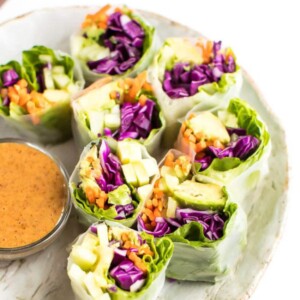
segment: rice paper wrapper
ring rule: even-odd
[[[200,111],[218,107],[226,107],[231,98],[239,96],[243,80],[242,72],[239,66],[236,64],[236,71],[232,73],[224,73],[218,83],[217,82],[205,84],[198,88],[198,92],[192,96],[172,99],[166,93],[163,89],[162,84],[165,72],[168,66],[178,54],[179,57],[183,55],[175,52],[177,51],[168,45],[170,41],[174,40],[179,44],[183,45],[185,41],[189,41],[191,44],[195,45],[198,39],[194,38],[172,38],[167,39],[156,55],[149,69],[149,79],[153,87],[160,104],[165,117],[167,125],[165,133],[165,145],[171,147],[176,137],[176,133],[179,129],[180,125],[178,119],[183,117],[192,109]],[[184,60],[184,58],[178,58],[178,61],[187,62],[188,61],[194,62],[192,58]],[[182,52],[184,48],[180,48],[180,52]]]
[[[160,43],[160,41],[157,35],[156,30],[145,18],[135,11],[132,11],[131,14],[132,19],[136,20],[143,28],[146,33],[146,37],[143,48],[143,54],[139,61],[131,68],[121,74],[113,75],[114,78],[130,77],[134,77],[141,72],[147,69],[151,63]],[[82,36],[82,31],[77,31],[79,32],[73,34],[70,39],[70,47],[72,55],[78,59],[81,68],[84,76],[85,80],[90,84],[101,78],[111,76],[107,74],[101,74],[91,71],[87,65],[87,61],[79,58],[81,50],[82,52],[81,46],[78,46],[78,38]],[[104,52],[106,48],[102,47]]]
[[[93,144],[101,142],[101,140],[107,141],[112,152],[116,151],[117,145],[117,141],[110,138],[104,139],[94,140],[84,147],[77,164],[69,180],[69,188],[71,193],[72,201],[77,213],[79,222],[86,226],[90,226],[92,224],[101,220],[108,220],[116,222],[128,227],[132,227],[136,222],[138,216],[140,212],[144,206],[145,201],[151,196],[153,188],[153,179],[155,175],[150,179],[149,188],[149,192],[143,194],[142,198],[137,191],[140,187],[134,188],[131,192],[131,196],[133,196],[137,199],[138,203],[132,216],[128,218],[120,220],[115,220],[112,213],[105,210],[96,212],[86,203],[83,208],[82,204],[76,200],[75,192],[78,184],[81,180],[79,174],[81,161],[83,160]],[[155,161],[156,162],[154,158],[150,156],[144,146],[134,140],[128,139],[131,142],[136,144],[136,146],[140,148],[142,153],[142,159],[147,158]],[[130,187],[130,184],[125,183]]]
[[[206,181],[199,180],[195,175],[195,170],[193,166],[187,178],[195,182],[214,184],[220,185],[223,189],[224,199],[226,203],[222,211],[227,217],[224,223],[223,235],[218,240],[212,240],[206,237],[204,233],[203,225],[195,221],[183,225],[171,233],[164,235],[174,241],[174,252],[167,270],[167,277],[172,279],[194,281],[216,282],[226,276],[231,272],[241,256],[244,249],[247,243],[247,219],[243,210],[239,205],[235,203],[235,199],[231,193],[227,188],[218,182],[206,177]],[[187,155],[175,149],[170,149],[158,166],[163,166],[168,153],[172,153],[175,159],[181,156]],[[182,207],[189,208],[187,199],[185,203]],[[176,198],[171,192],[171,197]],[[218,210],[212,210],[214,213]],[[158,175],[155,180],[159,179]]]
[[[202,226],[194,222],[184,225],[173,233],[167,235],[174,243],[174,253],[167,270],[167,277],[180,280],[214,282],[219,280],[230,273],[241,256],[243,250],[246,245],[247,227],[247,221],[246,216],[242,209],[237,204],[229,203],[225,209],[229,213],[229,218],[225,225],[224,235],[219,240],[213,241],[208,241],[205,237],[201,240],[190,240],[184,237],[190,236],[196,232],[201,232]]]
[[[235,98],[230,101],[227,110],[237,118],[238,127],[246,129],[247,134],[251,134],[260,140],[260,144],[256,151],[245,160],[241,160],[238,158],[228,157],[222,158],[224,159],[215,158],[208,168],[202,171],[195,171],[199,180],[203,181],[212,180],[221,184],[225,184],[228,189],[233,195],[236,203],[241,203],[246,210],[245,198],[269,172],[268,161],[271,150],[271,143],[270,136],[265,125],[258,115],[255,110],[250,107],[245,101]],[[175,148],[187,154],[193,159],[195,158],[195,152],[183,138],[182,132],[180,131],[175,144]],[[224,109],[212,109],[211,112],[216,115]],[[195,109],[188,113],[185,119],[189,118],[190,113],[197,114],[198,110]]]
[[[100,138],[94,134],[87,125],[87,109],[85,109],[80,105],[79,100],[82,96],[86,96],[92,91],[99,90],[104,87],[105,93],[98,97],[99,99],[99,108],[100,106],[101,98],[104,99],[109,97],[111,90],[107,89],[108,85],[113,82],[111,77],[107,77],[100,79],[95,82],[87,88],[80,92],[75,95],[72,100],[73,117],[72,118],[72,129],[73,135],[77,148],[81,152],[84,147],[90,142],[95,139]],[[154,156],[159,155],[161,141],[163,137],[163,133],[165,129],[166,124],[165,119],[162,112],[160,108],[157,100],[151,99],[156,103],[158,110],[158,118],[161,125],[159,128],[153,128],[147,138],[137,140],[143,145],[144,145],[149,153]],[[101,121],[100,118],[98,122],[103,121],[104,116]],[[101,109],[94,109],[98,111],[101,111]],[[86,101],[90,101],[87,98]]]
[[[170,239],[166,238],[162,239],[158,241],[154,241],[153,237],[144,233],[141,233],[141,237],[146,240],[148,244],[155,248],[157,253],[152,271],[144,287],[140,291],[136,292],[129,292],[122,290],[119,287],[115,293],[110,293],[110,297],[104,299],[107,300],[111,299],[114,300],[132,299],[139,300],[152,300],[157,298],[164,285],[165,281],[166,273],[166,269],[169,263],[174,250],[174,246]],[[75,281],[71,279],[71,284],[73,291],[75,295],[75,299],[80,300],[92,300],[93,298],[88,294],[87,290],[83,286],[81,282]],[[128,230],[132,230],[118,223],[110,221],[105,221],[106,225],[110,227],[116,227],[123,228]],[[73,245],[79,245],[82,243],[83,239],[87,232],[85,232],[77,237],[73,243]],[[71,257],[68,257],[67,272],[69,273],[70,269],[74,263]]]
[[[33,142],[45,144],[55,144],[60,143],[72,137],[71,123],[72,113],[70,103],[72,95],[70,93],[70,100],[60,102],[43,112],[36,115],[32,118],[29,114],[25,115],[21,115],[12,111],[9,116],[0,113],[0,115],[6,123],[17,131],[20,136],[24,137]],[[80,68],[74,59],[74,81],[78,90],[83,89],[85,82]],[[56,55],[70,56],[67,54],[60,51],[55,51]]]

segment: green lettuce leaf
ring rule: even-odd
[[[223,212],[229,217],[225,223],[223,236],[219,239],[215,241],[211,241],[204,236],[202,225],[196,222],[192,222],[181,227],[174,232],[167,235],[174,243],[174,253],[167,270],[167,277],[181,280],[214,282],[221,279],[231,271],[233,266],[239,258],[246,243],[247,223],[246,216],[236,203],[228,203]]]

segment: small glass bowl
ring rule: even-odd
[[[44,249],[57,239],[60,234],[65,226],[69,217],[72,208],[72,204],[70,195],[68,187],[68,175],[66,170],[62,163],[51,154],[47,151],[38,145],[21,139],[7,138],[0,139],[0,143],[10,143],[23,144],[35,149],[45,154],[54,161],[63,176],[65,184],[66,200],[59,219],[54,228],[47,234],[42,238],[32,243],[23,246],[11,248],[0,248],[0,260],[13,260],[20,259],[38,252]]]

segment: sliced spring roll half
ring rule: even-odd
[[[247,222],[245,214],[236,204],[229,201],[229,196],[224,186],[209,182],[199,182],[192,175],[192,164],[188,156],[170,149],[160,166],[160,177],[156,180],[152,196],[146,201],[144,209],[138,218],[138,230],[151,234],[157,238],[168,236],[174,243],[174,254],[167,270],[167,277],[182,280],[215,282],[225,275],[229,273],[239,258],[246,243]]]
[[[144,146],[133,140],[129,139],[118,142],[109,138],[91,142],[84,148],[79,161],[70,179],[70,187],[74,205],[78,211],[82,223],[89,225],[96,221],[105,219],[114,220],[130,227],[134,224],[141,209],[153,190],[152,180],[159,172],[156,160],[150,156]]]
[[[139,233],[133,230],[112,222],[103,222],[93,224],[85,233],[79,236],[77,240],[73,245],[68,261],[67,271],[74,292],[78,300],[93,300],[124,299],[149,300],[156,299],[164,284],[166,268],[169,262],[173,252],[174,246],[171,240],[167,238],[163,238],[155,242],[153,237],[144,233]]]
[[[221,42],[214,42],[201,38],[169,38],[165,42],[155,57],[153,62],[149,70],[149,77],[161,106],[167,122],[167,135],[170,140],[170,135],[179,128],[178,119],[184,117],[191,108],[208,109],[219,106],[227,106],[228,100],[235,96],[239,95],[242,82],[242,75],[234,54],[230,48],[221,48]]]
[[[194,159],[196,170],[199,175],[207,176],[224,184],[230,184],[239,177],[243,177],[245,184],[236,186],[236,190],[240,193],[241,188],[245,191],[251,187],[259,178],[266,164],[270,150],[270,137],[266,127],[257,114],[245,101],[236,98],[231,100],[227,110],[220,110],[197,112],[189,113],[182,125],[175,146],[179,150],[188,154]]]
[[[73,56],[77,58],[80,62],[85,78],[89,82],[93,82],[98,79],[110,75],[116,77],[129,76],[133,76],[146,69],[151,62],[155,53],[157,40],[155,30],[147,21],[134,11],[125,6],[116,6],[106,5],[97,12],[93,14],[88,14],[82,24],[80,32],[71,37],[71,51]]]
[[[147,73],[143,72],[135,78],[120,79],[113,81],[109,78],[101,79],[80,93],[76,99],[72,102],[73,112],[75,122],[73,128],[75,139],[79,147],[83,148],[88,142],[101,136],[109,136],[117,140],[123,140],[127,138],[135,139],[144,144],[148,151],[152,153],[159,148],[161,138],[165,125],[165,121],[159,106],[157,100],[153,94],[152,87],[147,81]]]
[[[20,134],[34,141],[45,143],[56,143],[61,142],[71,137],[71,114],[70,99],[72,95],[83,88],[84,82],[80,68],[77,67],[71,57],[43,46],[36,46],[31,49],[23,52],[23,65],[13,61],[5,65],[0,66],[0,114],[7,122],[18,130]]]

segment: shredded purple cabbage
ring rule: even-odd
[[[212,240],[216,240],[222,237],[223,235],[225,217],[217,213],[213,213],[204,211],[198,211],[193,209],[187,208],[176,208],[176,218],[167,218],[159,217],[155,218],[156,226],[153,231],[147,230],[145,226],[144,222],[140,216],[138,218],[138,222],[137,226],[139,231],[143,231],[156,237],[161,237],[174,231],[182,226],[191,222],[198,222],[203,226],[203,230],[204,234],[208,239]]]
[[[106,193],[107,193],[114,190],[118,187],[125,183],[124,182],[124,181],[121,174],[121,164],[119,160],[111,151],[107,142],[103,140],[100,147],[99,152],[99,156],[102,169],[102,173],[99,179],[97,179],[97,182],[101,189],[102,190]]]
[[[221,48],[221,41],[213,43],[213,56],[209,63],[204,63],[200,65],[191,65],[190,63],[180,62],[174,65],[173,69],[169,71],[165,71],[163,83],[163,89],[169,97],[173,99],[192,96],[197,93],[199,87],[205,84],[219,81],[224,73],[232,73],[236,71],[236,66],[234,58],[230,56],[226,59],[224,54],[219,52]]]
[[[115,219],[117,220],[121,220],[126,218],[132,215],[135,209],[134,205],[131,203],[124,205],[116,205],[115,208],[117,212],[118,215],[117,216]]]
[[[124,15],[119,12],[115,12],[109,16],[108,21],[107,28],[104,34],[100,38],[101,43],[110,50],[110,55],[102,59],[95,61],[89,61],[87,64],[90,70],[100,74],[107,74],[114,75],[123,73],[134,66],[140,59],[143,53],[143,46],[145,34],[144,30],[138,22],[129,18],[128,16]]]
[[[8,87],[14,85],[19,80],[19,76],[18,75],[14,69],[12,69],[5,71],[2,75],[3,88],[4,87]]]
[[[211,146],[207,148],[205,156],[199,159],[195,159],[196,162],[201,163],[201,171],[202,171],[208,168],[212,162],[215,157],[221,159],[227,157],[234,157],[242,159],[240,160],[245,160],[253,154],[258,148],[260,143],[259,139],[253,136],[246,134],[246,130],[242,128],[226,128],[231,138],[231,141],[228,146],[224,149],[222,149]]]
[[[111,136],[118,140],[122,140],[126,138],[139,139],[141,138],[146,139],[150,133],[152,129],[159,127],[157,123],[158,116],[158,112],[155,106],[155,102],[147,98],[145,105],[141,105],[138,101],[137,103],[125,102],[121,107],[121,125],[119,129]]]
[[[139,268],[135,266],[133,262],[126,258],[124,258],[124,260],[110,271],[110,276],[114,278],[115,279],[118,286],[125,290],[129,291],[131,286],[132,285],[139,280],[141,280],[145,278],[144,274],[143,273]]]

